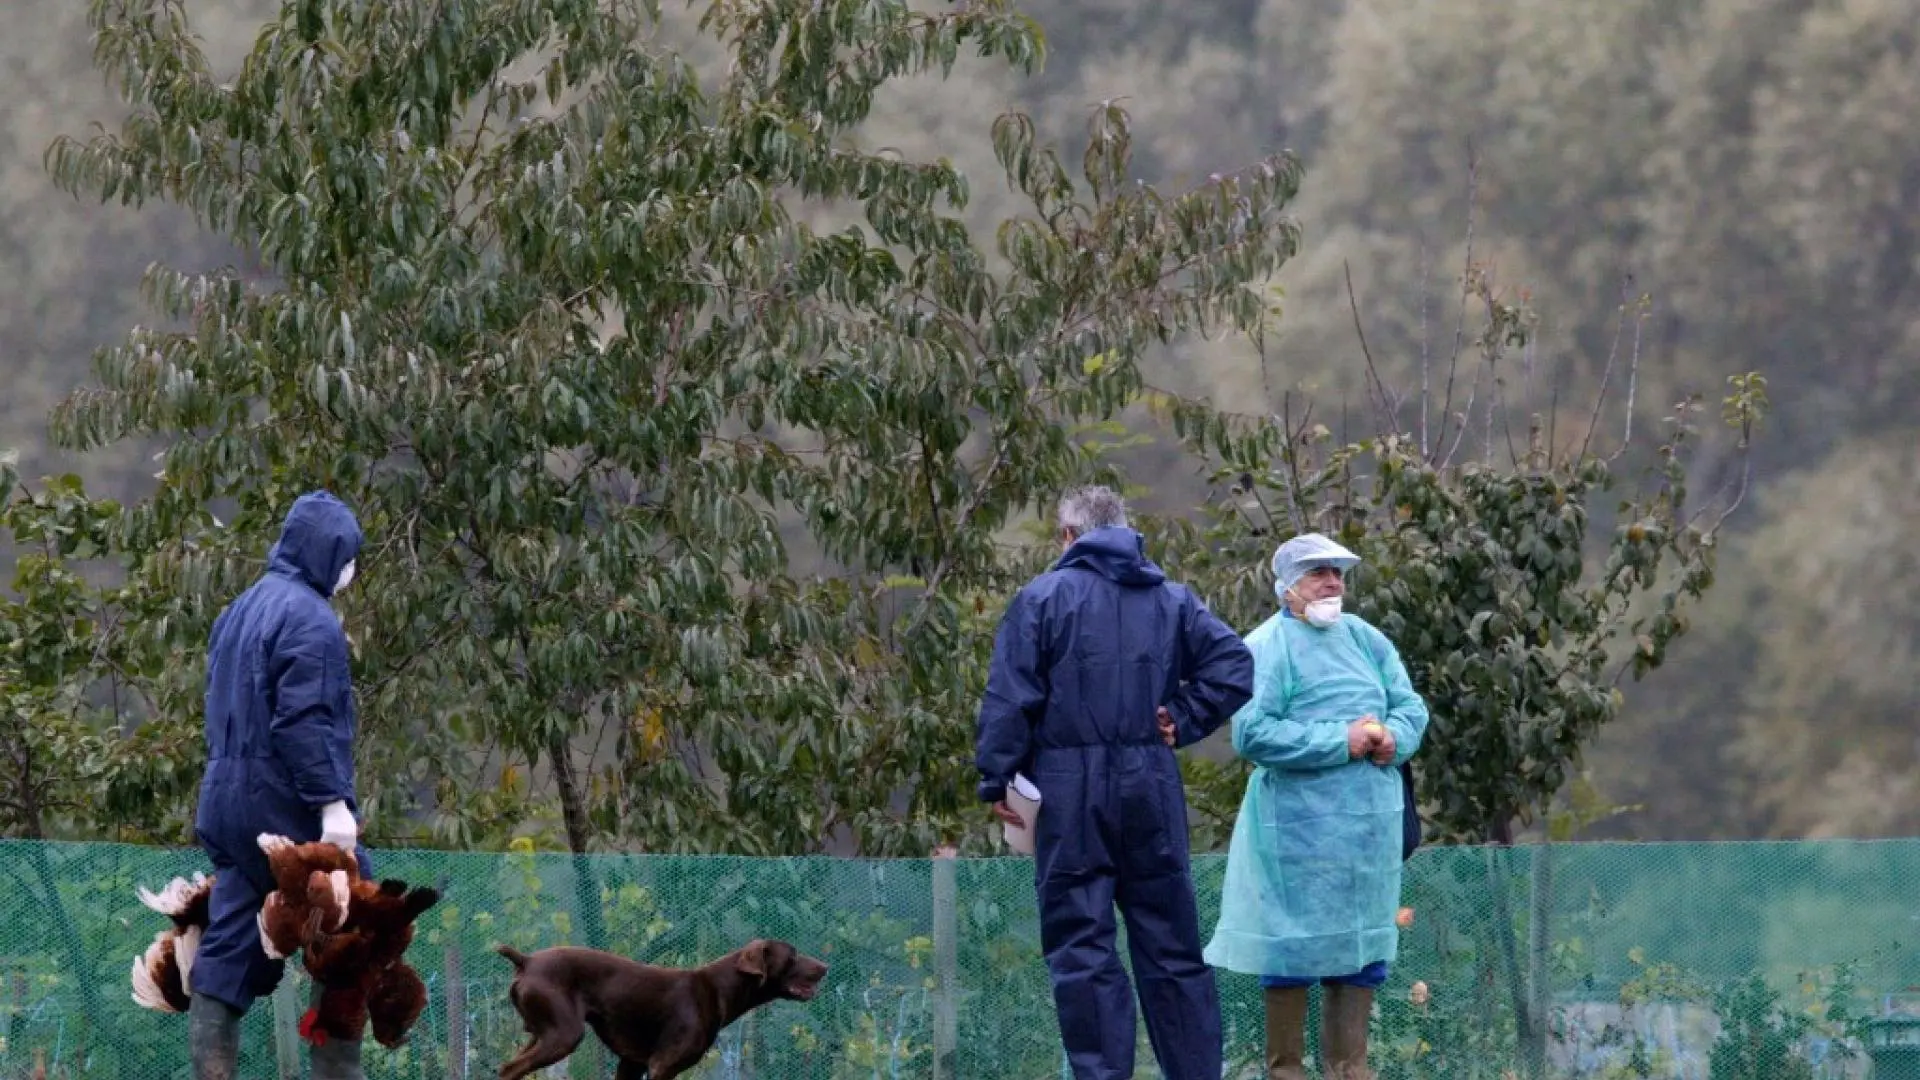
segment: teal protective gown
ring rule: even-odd
[[[1210,965],[1246,974],[1327,979],[1359,972],[1370,963],[1395,959],[1402,870],[1402,783],[1394,767],[1417,751],[1429,718],[1394,647],[1375,627],[1349,613],[1324,631],[1282,610],[1245,639],[1255,660],[1255,696],[1232,717],[1232,741],[1237,752],[1255,765],[1231,839],[1218,925],[1203,955]],[[1347,726],[1370,713],[1390,730],[1397,746],[1392,766],[1349,757]]]

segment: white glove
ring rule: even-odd
[[[352,852],[356,846],[358,831],[357,823],[344,801],[336,801],[321,808],[322,831],[321,840],[334,845],[347,852]]]

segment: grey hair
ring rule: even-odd
[[[1106,486],[1092,485],[1069,491],[1060,501],[1058,511],[1058,524],[1078,537],[1095,528],[1108,527],[1125,527],[1128,523],[1125,503],[1118,494]]]

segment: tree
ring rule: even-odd
[[[22,547],[10,585],[14,596],[0,598],[0,635],[7,643],[0,665],[0,691],[5,698],[0,725],[7,749],[0,763],[0,825],[6,836],[39,840],[59,835],[62,824],[83,812],[92,801],[87,786],[97,775],[108,743],[88,723],[87,695],[96,674],[99,593],[68,562],[83,560],[99,539],[102,524],[76,482],[57,483],[40,493],[22,490],[9,462],[0,465],[0,514],[11,540]]]
[[[970,182],[947,165],[855,150],[845,141],[892,79],[951,66],[963,48],[1025,68],[1042,54],[1038,29],[999,0],[925,14],[902,3],[718,0],[701,23],[724,46],[725,72],[700,72],[648,43],[654,12],[636,1],[449,0],[430,7],[289,0],[230,80],[207,69],[179,4],[95,0],[96,58],[134,108],[121,132],[50,149],[52,173],[76,197],[179,204],[270,266],[273,280],[154,267],[147,293],[173,329],[141,328],[95,357],[99,382],[56,410],[55,435],[76,450],[147,437],[167,441],[158,492],[114,519],[106,539],[147,593],[183,596],[175,646],[197,657],[212,613],[254,575],[294,494],[326,485],[356,508],[370,541],[342,608],[368,747],[362,776],[375,842],[405,836],[418,812],[441,843],[497,844],[543,806],[557,805],[567,846],[761,853],[815,852],[838,837],[864,853],[923,852],[942,836],[984,827],[969,798],[971,719],[991,638],[989,603],[1022,567],[999,543],[1014,515],[1096,468],[1075,426],[1109,417],[1139,391],[1141,355],[1184,334],[1250,328],[1261,318],[1260,282],[1295,251],[1293,161],[1273,155],[1178,197],[1130,179],[1128,115],[1109,105],[1094,113],[1077,183],[1018,112],[994,121],[994,150],[1031,212],[1002,224],[990,254],[955,219]],[[824,206],[859,220],[828,234],[798,223],[798,208]],[[504,774],[551,784],[552,799],[522,785],[479,799]],[[159,722],[187,722],[185,698],[162,698]]]
[[[49,447],[44,426],[48,410],[86,375],[84,366],[73,361],[139,316],[139,296],[130,279],[152,254],[163,251],[182,259],[233,257],[217,240],[199,234],[187,214],[169,210],[137,216],[101,214],[65,198],[49,183],[39,154],[67,123],[101,114],[117,120],[111,96],[87,66],[89,41],[86,4],[47,8],[15,26],[0,44],[0,58],[20,88],[0,126],[0,216],[13,223],[0,241],[0,273],[14,285],[0,301],[0,339],[8,343],[4,366],[8,390],[0,404],[0,445],[15,449],[28,476],[73,468]],[[238,55],[264,11],[260,0],[206,0],[196,5],[197,25],[211,54]],[[88,459],[89,487],[103,494],[124,495],[151,474],[145,459],[152,449],[131,443]],[[10,562],[10,553],[0,547],[0,562]]]
[[[1773,398],[1794,404],[1759,447],[1756,466],[1775,477],[1829,456],[1838,434],[1903,433],[1912,407],[1913,319],[1914,136],[1901,107],[1917,87],[1909,7],[1886,0],[1702,0],[1682,4],[1517,2],[1500,6],[1347,4],[1318,98],[1328,113],[1325,143],[1300,147],[1310,167],[1297,212],[1313,226],[1302,254],[1283,270],[1290,311],[1275,337],[1275,355],[1360,397],[1364,371],[1346,303],[1348,264],[1366,314],[1367,336],[1390,382],[1417,379],[1421,345],[1457,324],[1442,278],[1458,262],[1460,202],[1476,189],[1487,208],[1472,236],[1473,254],[1528,282],[1550,319],[1535,336],[1542,354],[1573,353],[1565,397],[1583,401],[1596,387],[1611,331],[1610,291],[1622,268],[1662,301],[1645,325],[1642,401],[1662,406],[1718,378],[1728,356],[1767,373]],[[1721,723],[1751,664],[1765,598],[1738,604],[1727,599],[1695,608],[1696,628],[1668,659],[1668,676],[1628,690],[1627,714],[1590,758],[1604,785],[1648,806],[1610,829],[1647,839],[1756,836],[1836,824],[1753,813],[1751,755],[1720,759]],[[1831,665],[1806,672],[1799,690],[1834,718],[1829,745],[1874,745],[1881,702]],[[1822,525],[1800,502],[1781,528],[1808,534]],[[1719,483],[1714,462],[1697,459],[1695,486]],[[1478,163],[1474,185],[1456,181],[1457,162]],[[1767,579],[1726,592],[1773,593]],[[1868,815],[1853,828],[1898,828]],[[1760,520],[1746,514],[1730,525],[1736,535]]]
[[[1905,360],[1920,342],[1908,312],[1920,295],[1920,280],[1913,268],[1920,189],[1910,172],[1920,141],[1900,117],[1920,85],[1920,43],[1911,32],[1910,8],[1891,0],[1856,0],[1830,5],[1793,0],[1703,0],[1685,23],[1696,46],[1661,56],[1661,80],[1690,91],[1676,94],[1661,149],[1649,160],[1648,253],[1677,300],[1663,333],[1749,354],[1778,374],[1777,388],[1810,434],[1795,450],[1795,463],[1827,449],[1834,425],[1904,429],[1919,385]]]
[[[1461,278],[1462,311],[1476,312],[1471,390],[1461,378],[1459,344],[1443,368],[1421,371],[1419,395],[1399,393],[1385,381],[1361,331],[1373,437],[1340,442],[1308,413],[1295,421],[1290,396],[1274,416],[1216,414],[1183,432],[1195,449],[1212,454],[1225,495],[1206,524],[1173,521],[1166,547],[1184,556],[1176,566],[1240,626],[1251,628],[1276,610],[1268,558],[1283,540],[1306,531],[1327,532],[1363,556],[1352,607],[1394,642],[1432,718],[1412,770],[1429,838],[1489,844],[1486,881],[1494,906],[1483,964],[1500,957],[1529,1076],[1545,1076],[1552,876],[1544,851],[1532,870],[1525,968],[1504,864],[1518,824],[1543,816],[1577,771],[1586,747],[1621,710],[1620,680],[1656,670],[1689,624],[1686,609],[1712,585],[1720,527],[1746,497],[1749,473],[1743,468],[1731,492],[1703,500],[1688,494],[1699,405],[1690,399],[1675,405],[1646,486],[1620,502],[1596,569],[1590,531],[1633,441],[1639,351],[1619,347],[1649,306],[1643,296],[1620,304],[1616,335],[1584,428],[1561,434],[1558,381],[1539,412],[1530,362],[1522,387],[1509,386],[1516,353],[1524,355],[1538,321],[1522,290],[1499,285],[1488,266],[1468,261]],[[1227,763],[1192,760],[1187,769],[1210,844],[1228,835],[1252,767],[1237,758]],[[1768,404],[1764,378],[1748,373],[1731,376],[1721,412],[1743,458]],[[1596,443],[1615,377],[1626,385],[1620,441]],[[1356,332],[1364,318],[1349,292]]]
[[[1461,294],[1476,313],[1472,390],[1455,360],[1421,380],[1434,391],[1400,396],[1368,365],[1373,437],[1343,440],[1288,400],[1270,416],[1221,414],[1185,436],[1214,459],[1213,481],[1225,491],[1204,523],[1172,522],[1166,546],[1184,554],[1178,564],[1238,625],[1250,628],[1276,610],[1267,563],[1276,545],[1298,532],[1325,531],[1366,559],[1353,591],[1354,609],[1394,640],[1434,718],[1416,767],[1424,811],[1436,838],[1511,844],[1515,827],[1542,815],[1578,767],[1583,750],[1621,708],[1617,685],[1628,672],[1637,680],[1662,665],[1671,643],[1688,629],[1687,606],[1712,585],[1721,525],[1745,498],[1749,476],[1741,470],[1730,489],[1701,499],[1688,489],[1701,406],[1693,398],[1677,404],[1652,455],[1649,482],[1610,508],[1603,504],[1634,441],[1631,392],[1624,396],[1619,441],[1601,434],[1610,383],[1634,386],[1639,356],[1623,350],[1609,356],[1584,429],[1560,430],[1557,394],[1538,412],[1517,387],[1510,402],[1504,374],[1538,323],[1521,290],[1500,285],[1483,265],[1466,266]],[[1750,373],[1731,376],[1721,415],[1743,456],[1768,405],[1765,379]],[[1224,771],[1199,767],[1210,817],[1229,822],[1244,784],[1245,763]],[[1618,309],[1621,341],[1647,309],[1643,298],[1631,298]],[[1589,529],[1609,515],[1614,521],[1600,553]]]
[[[1890,837],[1910,835],[1919,816],[1904,793],[1912,784],[1915,748],[1910,719],[1920,699],[1908,674],[1920,656],[1920,583],[1908,531],[1920,506],[1920,479],[1905,448],[1866,440],[1844,443],[1820,466],[1771,486],[1759,507],[1762,523],[1728,554],[1744,580],[1771,584],[1767,594],[1751,589],[1735,625],[1745,629],[1746,662],[1713,715],[1722,753],[1715,766],[1756,780],[1743,797],[1773,837]],[[1846,697],[1836,700],[1831,686],[1846,686]]]
[[[1313,97],[1325,114],[1326,140],[1311,149],[1300,214],[1316,224],[1308,249],[1282,275],[1291,300],[1288,319],[1275,331],[1275,354],[1360,391],[1361,364],[1346,300],[1349,281],[1361,282],[1369,336],[1384,376],[1403,385],[1418,374],[1424,351],[1459,325],[1449,275],[1469,260],[1497,266],[1508,280],[1528,282],[1546,318],[1534,336],[1564,358],[1563,375],[1583,398],[1594,392],[1613,327],[1607,316],[1621,271],[1630,265],[1665,297],[1662,280],[1632,246],[1642,227],[1645,160],[1659,147],[1663,89],[1653,78],[1655,58],[1673,37],[1673,5],[1643,0],[1577,4],[1521,0],[1498,7],[1440,0],[1420,6],[1349,2],[1328,35],[1328,69]],[[1641,372],[1666,396],[1673,385],[1663,364]],[[1460,222],[1471,213],[1474,227],[1462,233]]]
[[[120,739],[115,728],[117,692],[105,708],[96,708],[89,695],[105,680],[116,692],[128,678],[134,657],[126,646],[140,637],[118,633],[120,589],[94,585],[76,568],[101,553],[115,505],[88,499],[76,477],[62,477],[36,492],[19,481],[11,454],[0,460],[0,530],[19,550],[9,595],[0,601],[0,742],[0,837],[41,841],[73,834],[97,835],[110,817],[141,797],[129,792],[129,777],[155,778],[143,766],[141,741]],[[44,845],[28,846],[23,861],[33,881],[14,875],[14,883],[53,927],[64,967],[77,973],[82,1016],[93,1033],[111,1031],[97,993],[98,975],[60,889],[60,879]]]
[[[6,696],[0,727],[7,749],[0,761],[0,833],[28,839],[111,836],[126,841],[178,837],[191,828],[182,806],[197,785],[198,774],[178,767],[186,741],[199,742],[199,727],[157,722],[131,733],[138,719],[163,711],[150,695],[171,685],[165,673],[180,666],[166,644],[177,604],[163,592],[121,579],[100,565],[121,510],[117,502],[90,498],[77,477],[68,474],[35,489],[21,481],[12,460],[0,461],[0,535],[18,550],[9,596],[0,597],[0,638],[8,642],[0,659],[0,692]],[[197,693],[192,702],[177,697],[164,702],[167,712],[197,707]]]

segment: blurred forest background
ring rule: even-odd
[[[1511,289],[1525,289],[1546,322],[1512,383],[1557,380],[1568,430],[1581,430],[1628,304],[1625,344],[1639,356],[1634,398],[1649,425],[1687,390],[1717,397],[1728,369],[1764,372],[1777,410],[1757,448],[1758,492],[1733,520],[1717,583],[1658,678],[1624,687],[1629,706],[1588,757],[1589,780],[1605,801],[1632,807],[1585,834],[1646,839],[1897,835],[1918,827],[1915,653],[1920,641],[1920,554],[1906,530],[1920,520],[1920,448],[1907,415],[1920,399],[1920,136],[1907,111],[1920,96],[1920,27],[1909,0],[1251,0],[1186,5],[1094,0],[1028,0],[1050,46],[1045,73],[1029,80],[963,61],[952,78],[916,80],[885,95],[863,138],[917,158],[951,157],[974,181],[974,220],[994,222],[1014,209],[988,145],[988,121],[1009,104],[1028,109],[1071,156],[1093,104],[1121,97],[1134,117],[1137,169],[1172,191],[1285,146],[1302,158],[1304,250],[1281,274],[1284,315],[1263,365],[1244,343],[1182,345],[1154,374],[1169,389],[1242,404],[1295,387],[1313,394],[1329,424],[1333,402],[1366,409],[1366,367],[1347,284],[1382,377],[1416,401],[1424,354],[1451,352],[1466,245]],[[137,499],[152,486],[149,446],[65,459],[47,443],[47,410],[90,377],[89,356],[142,318],[139,275],[155,259],[190,271],[243,259],[173,209],[78,205],[50,183],[41,156],[54,137],[118,122],[118,107],[90,62],[85,3],[32,0],[16,8],[0,47],[13,99],[0,121],[0,367],[0,446],[17,448],[25,476],[74,469],[97,495]],[[217,65],[248,48],[269,6],[254,0],[196,0],[189,10]],[[1135,455],[1130,469],[1156,509],[1195,504],[1205,491],[1170,438]]]

